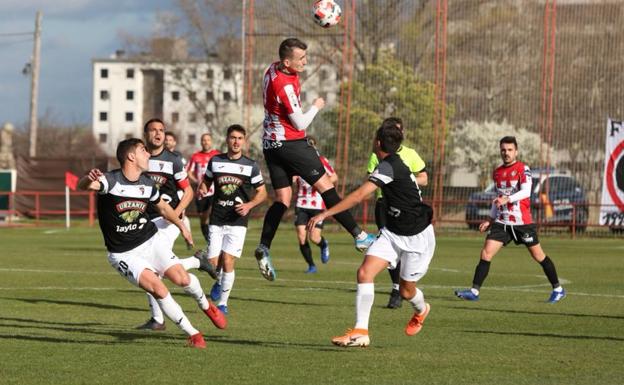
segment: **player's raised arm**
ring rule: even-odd
[[[82,190],[86,190],[99,191],[101,188],[101,183],[99,179],[103,174],[99,169],[95,168],[90,170],[88,174],[82,177],[79,181],[77,187]]]
[[[328,217],[349,209],[353,207],[365,199],[377,189],[377,185],[367,180],[364,184],[347,196],[337,204],[329,209],[324,211],[310,219],[307,226],[307,230],[311,231],[317,223]]]

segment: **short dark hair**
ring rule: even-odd
[[[517,150],[518,146],[515,136],[506,136],[502,138],[501,138],[499,142],[499,146],[504,143],[507,144],[514,144],[514,145]]]
[[[164,128],[165,126],[165,125],[163,121],[161,119],[157,118],[151,118],[153,119],[149,119],[144,125],[143,129],[144,133],[147,133],[149,125],[152,123],[156,122],[162,124]]]
[[[400,146],[403,140],[403,134],[400,128],[395,125],[382,125],[378,129],[376,133],[376,138],[380,143],[381,150],[387,153],[391,154],[396,153]]]
[[[118,144],[116,152],[116,157],[120,165],[123,166],[129,153],[133,151],[137,146],[141,145],[145,146],[144,142],[138,138],[130,138],[122,141]]]
[[[234,131],[242,133],[245,137],[246,136],[246,132],[245,128],[241,125],[237,124],[232,124],[234,125],[230,125],[227,129],[226,136],[228,136]]]
[[[384,119],[382,123],[382,125],[388,125],[395,126],[402,130],[404,129],[403,122],[401,118],[397,117],[389,117],[385,119]]]
[[[303,50],[307,50],[307,44],[297,38],[288,38],[281,42],[279,49],[279,58],[283,61],[284,59],[291,58],[293,52],[296,47]]]
[[[165,136],[169,136],[173,137],[173,139],[177,141],[177,137],[175,133],[172,131],[165,131]]]

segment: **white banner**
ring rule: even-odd
[[[624,122],[620,121],[616,121],[609,118],[607,122],[605,160],[600,216],[600,224],[612,226],[624,226]]]

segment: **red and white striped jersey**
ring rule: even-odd
[[[305,138],[306,134],[305,130],[299,130],[295,128],[290,120],[288,115],[293,113],[295,109],[301,109],[300,94],[300,88],[299,77],[297,73],[287,74],[278,70],[278,66],[279,62],[274,62],[266,71],[263,82],[264,88],[263,96],[265,116],[263,124],[264,130],[263,139],[275,141],[294,140]]]
[[[315,209],[320,210],[325,209],[325,205],[319,192],[312,186],[307,183],[303,178],[296,176],[296,181],[298,188],[296,207],[310,209]],[[318,155],[328,175],[332,176],[335,172],[328,160],[325,157]]]
[[[523,185],[530,190],[531,189],[532,177],[530,169],[527,165],[522,162],[518,161],[509,166],[502,165],[493,171],[493,178],[495,185],[496,192],[498,197],[509,196],[518,193]],[[525,225],[533,223],[531,214],[530,203],[530,192],[529,196],[521,199],[514,202],[510,202],[503,206],[499,207],[493,207],[496,222],[509,225]]]
[[[213,149],[208,152],[199,151],[194,153],[191,157],[189,162],[187,166],[187,173],[193,173],[193,175],[199,183],[203,180],[204,175],[209,162],[212,157],[220,153],[218,150]],[[207,193],[202,197],[212,196],[214,193],[214,184],[211,184]]]

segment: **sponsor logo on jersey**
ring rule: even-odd
[[[150,173],[149,176],[155,183],[155,185],[156,189],[160,189],[160,187],[166,184],[168,180],[168,178],[162,175],[158,174],[154,174]]]
[[[226,195],[231,195],[238,190],[238,187],[242,185],[243,181],[239,178],[234,176],[229,175],[225,175],[217,178],[217,185],[219,185],[219,189]]]
[[[117,212],[123,212],[131,210],[137,210],[140,212],[144,212],[147,205],[145,202],[136,200],[127,200],[119,203],[115,205]]]

